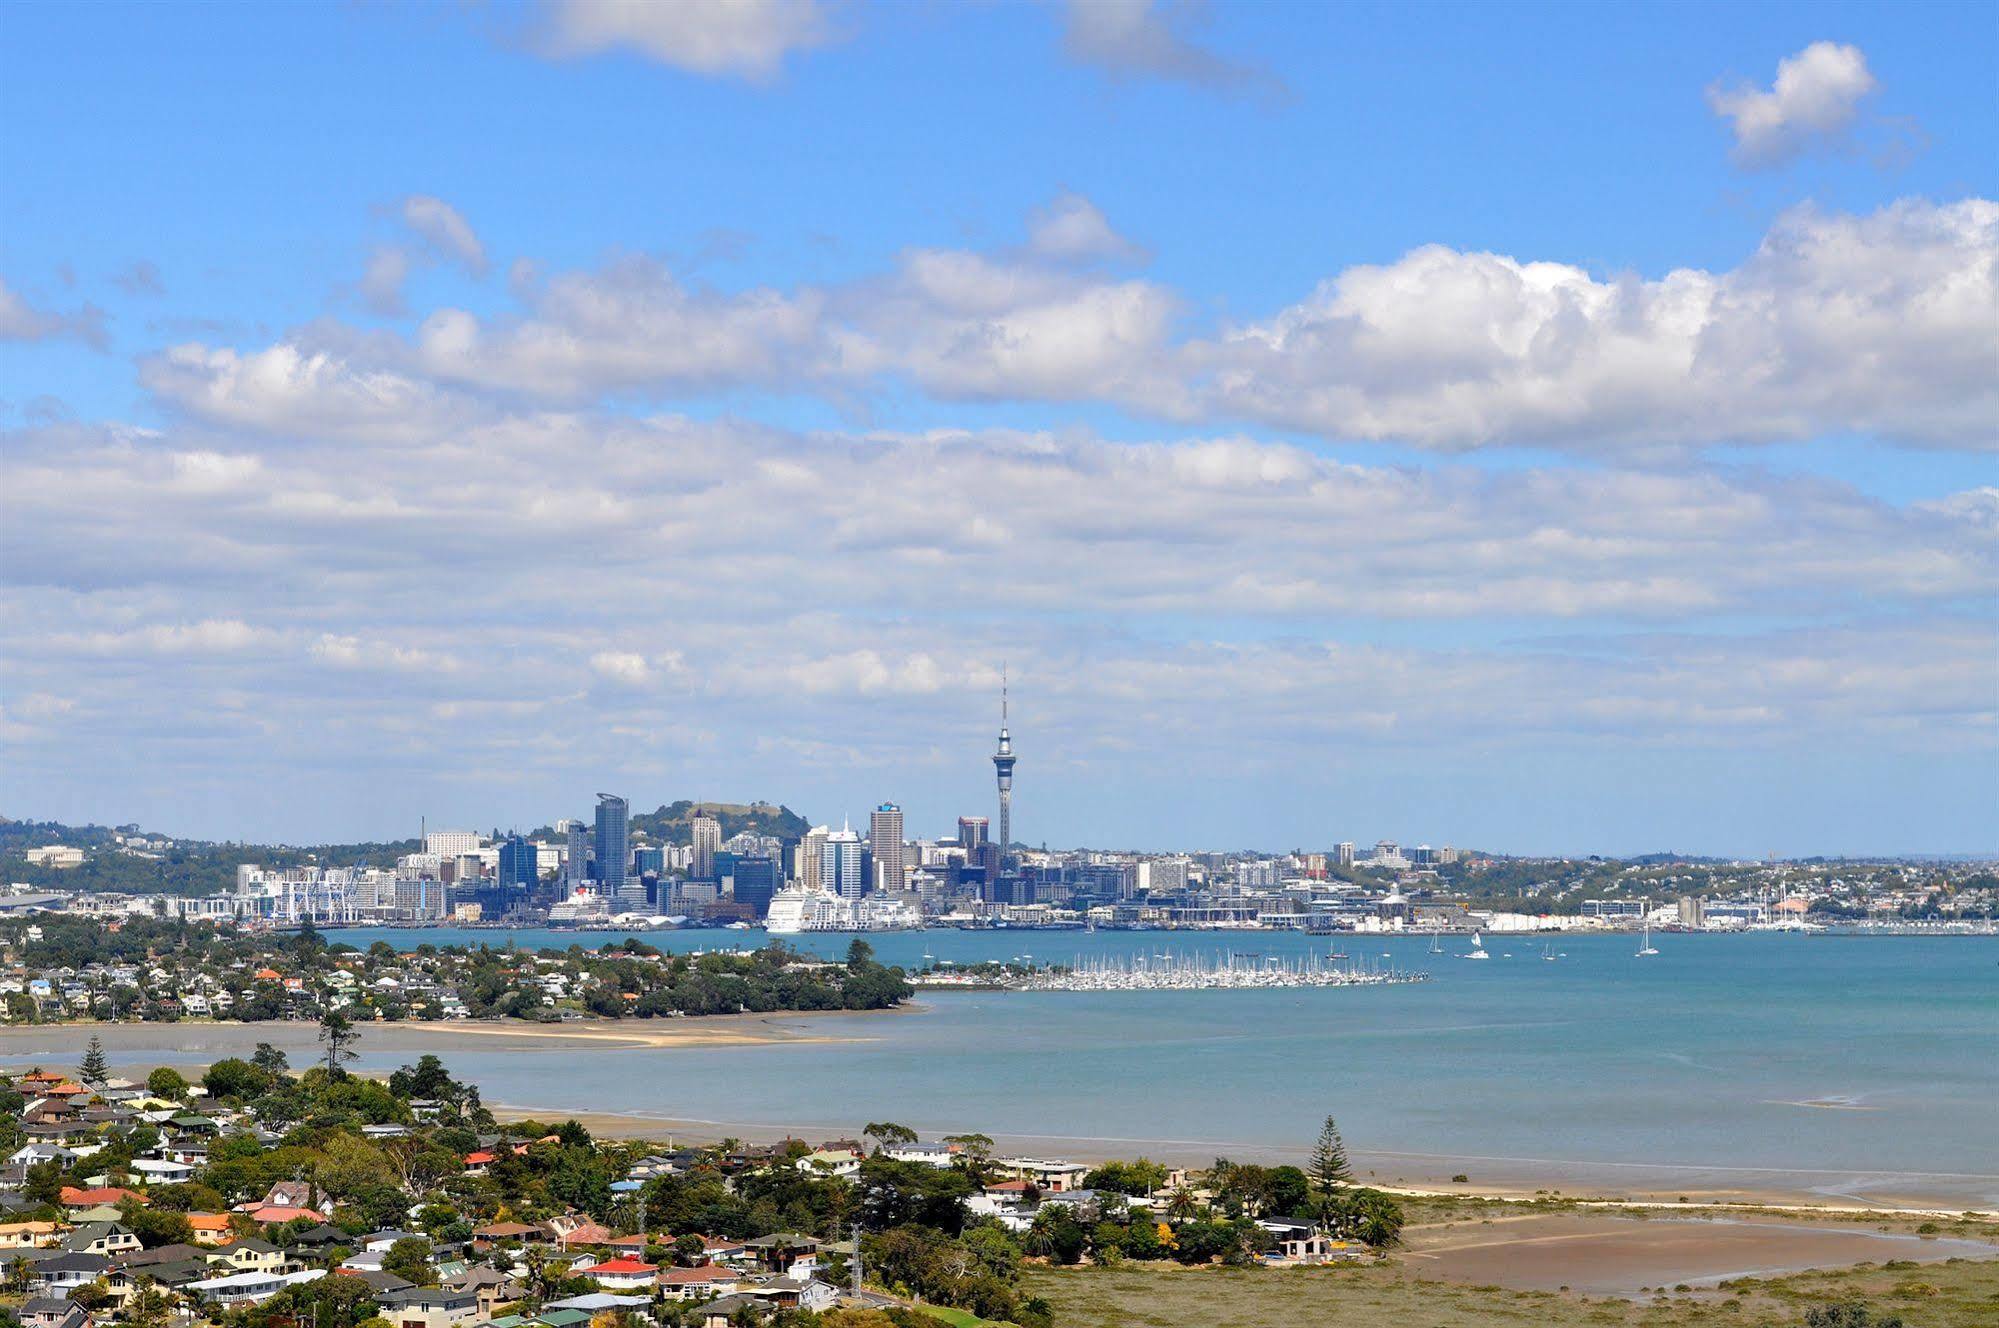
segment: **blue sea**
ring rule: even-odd
[[[1461,1172],[1481,1186],[1656,1195],[1734,1194],[1959,1208],[1999,1206],[1999,939],[1656,934],[1657,957],[1637,958],[1635,936],[1487,937],[1490,962],[1465,962],[1466,938],[1446,938],[1446,955],[1431,956],[1426,939],[1245,932],[942,932],[870,934],[879,957],[892,964],[1022,958],[1062,964],[1089,955],[1349,953],[1351,960],[1429,973],[1421,984],[1347,988],[1107,993],[922,992],[915,1012],[760,1016],[760,1024],[808,1038],[750,1045],[669,1047],[468,1037],[378,1026],[364,1032],[357,1069],[386,1072],[432,1046],[493,1103],[546,1112],[611,1112],[686,1124],[693,1136],[850,1135],[870,1120],[897,1120],[930,1135],[979,1130],[1011,1149],[1085,1158],[1143,1153],[1172,1162],[1302,1160],[1325,1115],[1335,1115],[1361,1170],[1384,1182],[1444,1181]],[[302,1062],[313,1054],[313,1026],[183,1023],[132,1044],[109,1038],[114,1065],[201,1064],[268,1037]],[[326,935],[355,943],[602,947],[624,933],[359,929]],[[648,943],[675,950],[756,948],[763,933],[691,930],[646,934]],[[20,1028],[0,1042],[9,1061],[62,1055],[74,1030]],[[786,938],[829,959],[844,957],[849,935]]]
[[[1488,937],[1491,962],[1465,962],[1466,938],[1447,938],[1441,957],[1421,938],[1318,937],[1264,932],[941,932],[868,935],[884,963],[1027,958],[1063,964],[1083,955],[1348,953],[1354,960],[1429,972],[1423,984],[1339,989],[1105,993],[923,993],[921,1014],[773,1020],[831,1041],[719,1048],[451,1051],[452,1068],[482,1084],[489,1101],[579,1111],[614,1111],[742,1129],[788,1125],[831,1132],[888,1117],[932,1134],[974,1129],[1045,1152],[1144,1151],[1181,1159],[1301,1157],[1325,1115],[1334,1115],[1364,1167],[1384,1180],[1472,1175],[1474,1181],[1656,1191],[1748,1190],[1858,1199],[1919,1198],[1952,1206],[1999,1205],[1999,942],[1979,937],[1850,938],[1777,934],[1655,935],[1659,956],[1638,959],[1633,936]],[[599,946],[621,933],[363,930],[326,934],[352,943]],[[646,934],[648,943],[679,951],[759,946],[763,933],[691,930]],[[787,937],[796,947],[839,958],[850,936]]]

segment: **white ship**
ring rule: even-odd
[[[840,932],[918,929],[924,924],[920,908],[901,896],[877,895],[851,900],[827,891],[792,886],[772,896],[764,926],[771,935],[784,935],[811,932]]]

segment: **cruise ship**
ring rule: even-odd
[[[853,901],[828,891],[792,886],[776,893],[771,899],[765,923],[766,930],[775,936],[811,932],[842,932],[914,929],[922,927],[922,911],[900,896],[870,896]]]

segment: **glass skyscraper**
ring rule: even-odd
[[[599,887],[604,897],[614,900],[630,900],[632,893],[629,865],[629,805],[623,797],[599,793],[595,816],[594,847]],[[643,888],[641,884],[639,888],[641,899]]]

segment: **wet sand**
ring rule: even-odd
[[[1921,1262],[1954,1258],[1999,1259],[1999,1244],[1956,1238],[1930,1238],[1837,1225],[1741,1218],[1644,1220],[1598,1213],[1529,1214],[1407,1230],[1400,1258],[1417,1276],[1522,1290],[1568,1289],[1594,1294],[1636,1295],[1642,1287],[1712,1286],[1723,1280],[1900,1259]]]
[[[867,1040],[864,1034],[844,1028],[814,1028],[829,1021],[866,1021],[909,1012],[804,1011],[644,1020],[586,1020],[555,1025],[474,1021],[367,1023],[359,1025],[362,1051],[480,1051],[586,1049],[616,1046],[660,1049],[730,1047]],[[317,1025],[309,1022],[182,1022],[177,1023],[48,1025],[0,1028],[0,1066],[23,1069],[31,1060],[75,1056],[93,1033],[115,1057],[157,1053],[167,1065],[245,1054],[264,1041],[291,1053],[317,1045]]]

